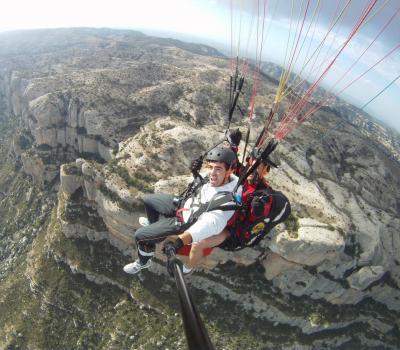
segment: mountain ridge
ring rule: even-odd
[[[23,57],[6,65],[0,74],[0,85],[6,134],[2,143],[1,182],[4,198],[0,201],[3,227],[1,243],[5,258],[2,262],[2,308],[9,303],[28,317],[17,322],[3,312],[0,345],[48,348],[61,347],[131,348],[185,347],[173,294],[174,287],[163,266],[164,256],[158,251],[155,264],[142,281],[122,275],[121,266],[135,255],[132,234],[141,211],[140,198],[144,192],[159,191],[175,192],[190,180],[189,161],[223,136],[226,106],[224,95],[228,70],[224,57],[200,55],[172,45],[174,41],[155,40],[140,36],[134,45],[116,45],[113,39],[103,46],[92,40],[81,42],[86,51],[56,51],[49,56]],[[215,343],[228,349],[247,347],[256,348],[283,346],[287,348],[344,348],[351,346],[395,348],[399,338],[399,289],[400,273],[396,257],[400,245],[395,236],[400,224],[396,218],[400,205],[396,200],[399,166],[382,159],[382,151],[374,147],[359,127],[346,124],[346,130],[335,130],[321,142],[308,142],[319,138],[326,125],[332,128],[342,121],[340,113],[324,110],[281,142],[274,156],[280,160],[280,170],[271,174],[271,184],[289,195],[300,228],[292,233],[283,224],[256,249],[230,254],[217,250],[189,280]],[[29,290],[35,294],[34,307],[42,330],[36,336],[28,330],[33,314],[25,300],[19,307],[8,287],[14,283],[23,286],[22,298],[28,298]],[[275,89],[271,80],[264,79],[259,86],[264,100],[258,112],[267,110]],[[149,335],[153,310],[168,326],[156,334]],[[233,125],[245,131],[247,124],[235,113]],[[63,322],[55,322],[65,318],[67,334],[56,340]],[[135,331],[135,323],[146,329],[147,340]],[[27,230],[21,227],[26,210],[31,211],[26,220]],[[240,335],[227,328],[226,322],[239,328]],[[247,86],[242,97],[245,102],[250,96]],[[133,309],[140,317],[132,319],[128,314]],[[84,312],[74,307],[68,298],[78,303]],[[37,186],[33,187],[24,173],[32,177]],[[253,127],[259,130],[263,121],[258,119]],[[115,309],[122,319],[110,316]],[[263,327],[264,323],[269,325],[270,335]],[[32,202],[36,197],[47,204]],[[151,300],[149,309],[142,301]],[[96,302],[96,291],[103,304]],[[13,217],[13,207],[20,207]],[[13,271],[20,272],[13,281]],[[233,339],[227,344],[226,334]],[[52,273],[46,273],[47,263]],[[28,256],[27,265],[21,261]]]

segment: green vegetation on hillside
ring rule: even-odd
[[[126,168],[118,164],[118,160],[114,159],[109,163],[107,165],[107,169],[114,173],[118,174],[125,182],[127,186],[131,186],[136,188],[144,192],[148,192],[152,193],[154,190],[150,184],[154,181],[154,177],[151,176],[144,173],[142,174],[138,172],[133,176],[131,176]]]
[[[292,214],[291,212],[288,218],[285,222],[289,235],[293,238],[297,238],[298,236],[299,222],[297,217]]]
[[[205,57],[214,51],[204,46],[150,37],[138,33],[105,29],[60,29],[11,33],[2,48],[0,81],[0,349],[142,349],[186,349],[175,284],[157,255],[153,266],[136,277],[122,273],[122,266],[133,259],[124,255],[132,246],[118,242],[119,225],[125,225],[125,217],[138,215],[140,192],[152,192],[154,183],[160,179],[188,173],[187,161],[211,140],[202,129],[192,141],[185,141],[186,131],[175,127],[207,126],[207,130],[222,131],[228,106],[228,63],[225,58]],[[282,142],[274,155],[282,160],[282,167],[276,170],[276,187],[288,192],[295,184],[300,194],[294,194],[293,213],[286,224],[290,236],[300,244],[298,235],[300,218],[313,218],[321,223],[321,236],[326,230],[337,231],[346,239],[344,254],[338,250],[337,259],[310,266],[285,262],[287,256],[283,242],[264,242],[254,249],[216,257],[222,261],[211,270],[198,271],[186,281],[217,350],[294,348],[331,349],[398,348],[400,336],[399,312],[395,311],[400,297],[397,273],[400,262],[396,255],[397,214],[400,203],[395,195],[399,186],[398,167],[387,154],[394,152],[398,159],[398,137],[390,139],[384,130],[371,130],[339,101],[297,129]],[[79,157],[93,159],[85,171],[74,162],[65,167],[66,173],[91,183],[86,188],[88,197],[96,191],[102,205],[85,197],[83,187],[78,188],[66,201],[62,190],[56,195],[59,165]],[[261,129],[273,103],[278,82],[262,74],[257,91],[252,137]],[[380,261],[393,268],[363,291],[352,290],[346,278],[365,266]],[[357,208],[357,217],[346,232],[336,216],[321,206],[317,196],[309,206],[307,188],[301,188],[301,178],[315,182],[321,180],[320,193],[351,221],[350,211]],[[244,131],[248,125],[247,110],[252,94],[251,79],[246,81],[238,104],[247,116],[235,111],[232,121]],[[37,177],[44,173],[46,191],[39,190],[22,171],[22,161],[12,150],[14,145],[17,154],[23,150],[26,169]],[[125,163],[133,167],[127,170],[118,159],[122,153],[117,146],[134,142],[135,136],[140,146],[124,156],[144,159]],[[107,227],[99,214],[103,208],[111,210],[106,223],[115,219],[109,239],[95,241],[108,235]],[[1,112],[10,106],[16,111],[23,111],[23,116],[2,116]],[[376,247],[369,245],[375,226],[381,239]],[[290,100],[285,99],[277,113],[283,117]],[[106,165],[100,155],[109,159],[110,148],[117,159]],[[263,69],[273,70],[279,79],[281,68],[263,65]],[[114,214],[113,202],[128,212]],[[40,96],[49,92],[52,97],[47,105]],[[372,229],[367,235],[360,231],[365,213],[365,230]],[[280,258],[267,249],[282,248]],[[344,121],[347,127],[335,130],[335,125]],[[271,132],[279,121],[272,121]],[[351,196],[341,195],[341,190],[347,191]],[[329,180],[339,186],[327,186]],[[335,305],[347,302],[357,305]],[[69,229],[67,238],[62,231]],[[184,152],[176,156],[176,149]]]

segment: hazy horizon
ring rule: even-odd
[[[38,0],[34,2],[21,0],[3,5],[3,10],[0,14],[0,32],[23,29],[77,27],[100,27],[139,30],[143,32],[165,32],[180,40],[185,36],[199,39],[203,43],[219,49],[224,46],[227,50],[235,38],[243,41],[241,52],[247,51],[250,58],[255,51],[254,26],[244,40],[246,24],[250,28],[258,18],[255,14],[255,1],[250,1],[240,8],[240,18],[236,8],[231,13],[229,0],[185,0],[155,1],[151,2],[116,0],[112,3],[98,3],[91,0],[80,2],[73,0],[67,2],[61,1],[55,6],[50,0]],[[395,0],[390,0],[386,2],[378,1],[375,8],[324,78],[320,86],[335,94],[347,85],[352,84],[346,90],[340,97],[360,108],[375,96],[400,74],[399,40],[400,36],[400,3]],[[275,0],[269,0],[266,15],[266,21],[262,60],[272,62],[285,67],[285,48],[290,41],[293,49],[295,43],[290,31],[292,20],[288,3]],[[311,39],[311,31],[304,34],[298,42],[304,49],[308,46],[313,50],[319,43],[330,24],[334,14],[338,12],[337,2],[323,1],[311,0],[308,12],[296,2],[294,10],[298,20],[301,14],[307,13],[303,21],[304,27],[314,31]],[[327,45],[317,64],[318,69],[310,70],[311,79],[315,71],[322,71],[323,67],[346,40],[363,9],[370,3],[366,0],[351,3],[342,18],[335,33],[329,33]],[[400,81],[398,80],[365,108],[365,112],[400,131],[400,121],[393,111],[397,112],[400,93]],[[293,71],[301,71],[301,62],[307,58],[301,51],[293,65]],[[239,34],[231,31],[231,23],[239,24],[242,30]],[[318,19],[312,27],[313,19],[318,10]],[[349,73],[344,74],[351,65],[355,65]],[[334,80],[343,74],[344,78],[338,82]],[[232,0],[233,8],[237,5],[237,0]],[[371,47],[360,57],[361,53],[370,46]],[[351,84],[358,77],[356,82]]]

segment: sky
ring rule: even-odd
[[[224,47],[236,54],[256,59],[257,26],[259,30],[258,43],[262,42],[262,59],[291,67],[293,72],[300,73],[313,83],[333,60],[333,65],[321,81],[322,86],[360,107],[372,99],[400,75],[400,0],[295,0],[186,0],[115,0],[111,1],[91,0],[9,0],[1,3],[0,20],[0,31],[41,28],[80,27],[101,27],[139,29],[146,31],[162,31],[178,35],[188,35],[201,41]],[[399,101],[400,97],[400,78],[366,107],[365,111],[400,131]],[[366,7],[376,1],[364,23],[341,52],[340,51]],[[265,12],[264,32],[262,30],[262,19]],[[294,56],[293,62],[288,58]]]

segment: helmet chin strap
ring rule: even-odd
[[[226,174],[223,182],[221,186],[224,185],[229,182],[230,175],[232,174],[233,170],[231,167],[229,167]]]

